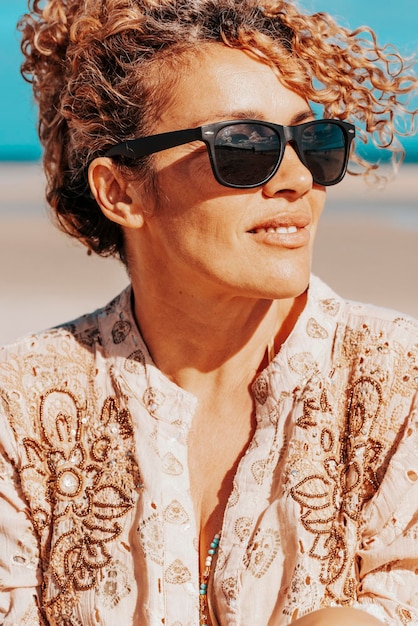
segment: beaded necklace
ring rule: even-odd
[[[205,562],[205,568],[201,576],[199,592],[199,605],[200,615],[199,626],[210,626],[208,611],[208,600],[207,596],[208,588],[208,583],[212,567],[214,557],[216,556],[218,550],[220,539],[220,533],[217,533],[211,542]],[[274,334],[268,343],[266,350],[268,364],[270,364],[275,355],[275,337]]]
[[[208,583],[212,567],[214,557],[216,556],[218,550],[220,539],[220,533],[217,533],[211,542],[205,562],[205,568],[201,576],[201,579],[199,591],[199,601],[200,617],[199,626],[210,626],[208,611],[208,600],[207,596],[208,588]],[[274,334],[268,343],[266,350],[268,364],[270,364],[275,355],[275,336]]]
[[[200,626],[210,626],[208,612],[208,600],[207,595],[208,587],[208,583],[212,567],[214,557],[216,556],[218,550],[220,539],[220,535],[218,532],[211,542],[205,562],[205,568],[201,576],[201,579],[199,591],[200,624]]]

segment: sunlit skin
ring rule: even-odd
[[[101,158],[94,161],[89,172],[91,188],[105,215],[123,226],[134,297],[134,313],[150,352],[158,368],[175,383],[195,396],[198,402],[189,439],[189,465],[202,562],[211,539],[219,530],[237,466],[254,433],[254,409],[250,386],[258,372],[266,363],[266,346],[274,337],[276,350],[287,337],[305,304],[315,235],[325,199],[325,188],[314,185],[311,175],[289,145],[277,174],[262,187],[250,190],[231,189],[220,185],[213,176],[204,143],[197,142],[167,150],[154,156],[159,198],[147,194],[140,181],[127,181],[117,171],[110,159]],[[303,97],[285,87],[270,67],[246,53],[218,44],[210,44],[186,63],[184,74],[179,76],[169,105],[162,111],[154,127],[154,133],[190,128],[211,122],[241,118],[263,119],[283,125],[298,124],[313,118],[310,107]],[[338,626],[380,624],[358,610],[345,609],[339,615]],[[321,611],[294,622],[301,626],[336,625],[335,612]],[[266,232],[281,226],[294,227],[290,233]]]
[[[106,214],[124,226],[137,318],[155,360],[162,369],[180,383],[178,370],[193,364],[198,371],[209,372],[226,361],[254,337],[256,345],[267,344],[253,334],[271,310],[271,316],[266,333],[268,339],[278,331],[297,297],[303,300],[309,279],[313,242],[325,198],[325,189],[313,185],[311,174],[299,160],[292,147],[288,146],[281,166],[275,177],[262,187],[252,190],[236,190],[223,187],[214,179],[204,143],[195,142],[154,155],[160,198],[150,198],[139,183],[125,185],[125,196],[116,197],[114,188]],[[193,127],[204,123],[240,117],[260,118],[283,124],[299,123],[313,118],[308,103],[300,96],[284,87],[269,67],[243,52],[212,43],[205,53],[188,62],[184,75],[179,77],[174,97],[155,125],[155,132]],[[173,330],[173,364],[164,362],[152,329],[164,328],[165,346],[167,341],[167,323]],[[261,228],[296,225],[299,232],[289,235],[265,234]],[[185,339],[188,345],[183,358],[179,346]],[[163,315],[162,324],[156,320],[156,313]],[[206,342],[212,349],[202,350]]]
[[[324,200],[324,190],[313,187],[311,174],[300,162],[293,150],[289,148],[277,176],[262,188],[244,191],[229,189],[218,184],[212,174],[206,149],[200,141],[156,154],[159,187],[167,199],[146,222],[144,234],[146,250],[134,244],[128,248],[135,267],[142,267],[142,263],[134,263],[138,254],[148,261],[153,284],[157,275],[166,298],[168,293],[175,298],[178,290],[184,291],[189,285],[194,296],[203,304],[225,303],[229,309],[231,299],[242,298],[252,301],[262,298],[279,299],[297,296],[305,290],[308,282],[312,244]],[[162,114],[157,131],[187,128],[209,122],[240,117],[268,119],[284,124],[296,123],[312,117],[309,107],[301,97],[283,87],[269,68],[239,51],[216,46],[203,60],[197,59],[178,85],[177,96],[169,109]],[[292,225],[303,227],[296,235],[269,235],[251,232],[261,226]]]

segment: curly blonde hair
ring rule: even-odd
[[[396,136],[412,133],[416,111],[408,111],[407,97],[417,86],[411,63],[390,47],[379,47],[372,29],[360,28],[352,32],[340,26],[326,13],[307,15],[300,11],[292,0],[50,0],[43,6],[41,0],[29,0],[29,12],[19,21],[24,57],[21,74],[32,84],[39,111],[39,136],[44,149],[44,166],[47,178],[47,199],[62,229],[83,242],[90,250],[102,255],[117,255],[126,263],[122,229],[104,217],[89,190],[87,173],[90,162],[113,144],[152,132],[159,111],[167,102],[186,57],[208,43],[215,42],[250,51],[275,69],[284,84],[310,101],[322,105],[325,117],[348,120],[360,127],[360,139],[392,151],[394,163],[403,157]],[[133,175],[142,177],[152,190],[155,186],[151,156],[135,164]],[[354,159],[367,172],[374,167],[354,154]],[[398,117],[406,121],[403,132],[396,124]],[[133,170],[121,161],[118,165],[127,173]]]

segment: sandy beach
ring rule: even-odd
[[[0,167],[0,343],[6,343],[25,333],[42,329],[68,320],[104,304],[121,290],[128,282],[124,268],[115,260],[88,257],[84,248],[55,229],[50,223],[43,198],[43,175],[39,164],[16,165],[4,163]],[[314,271],[344,297],[370,302],[399,310],[418,317],[418,166],[404,166],[397,178],[382,189],[370,188],[359,178],[347,177],[343,183],[328,190],[327,203],[317,239],[313,267]]]

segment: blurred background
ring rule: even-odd
[[[30,85],[24,82],[19,73],[21,58],[16,23],[27,7],[26,0],[0,0],[0,299],[0,343],[8,342],[19,335],[65,321],[103,304],[128,283],[125,271],[115,260],[88,257],[82,247],[54,229],[49,221],[43,195],[44,183],[40,161],[41,152],[36,133],[36,110],[32,102]],[[405,140],[406,160],[397,179],[389,183],[382,189],[370,188],[362,181],[351,177],[328,192],[327,206],[318,237],[313,270],[344,296],[371,302],[400,310],[418,317],[418,294],[416,277],[418,270],[418,134]],[[389,6],[375,0],[300,0],[299,4],[308,11],[325,11],[336,17],[339,22],[351,29],[366,24],[374,28],[380,41],[393,43],[406,56],[418,55],[418,13],[415,0],[398,0]],[[418,94],[414,102],[418,108]]]

